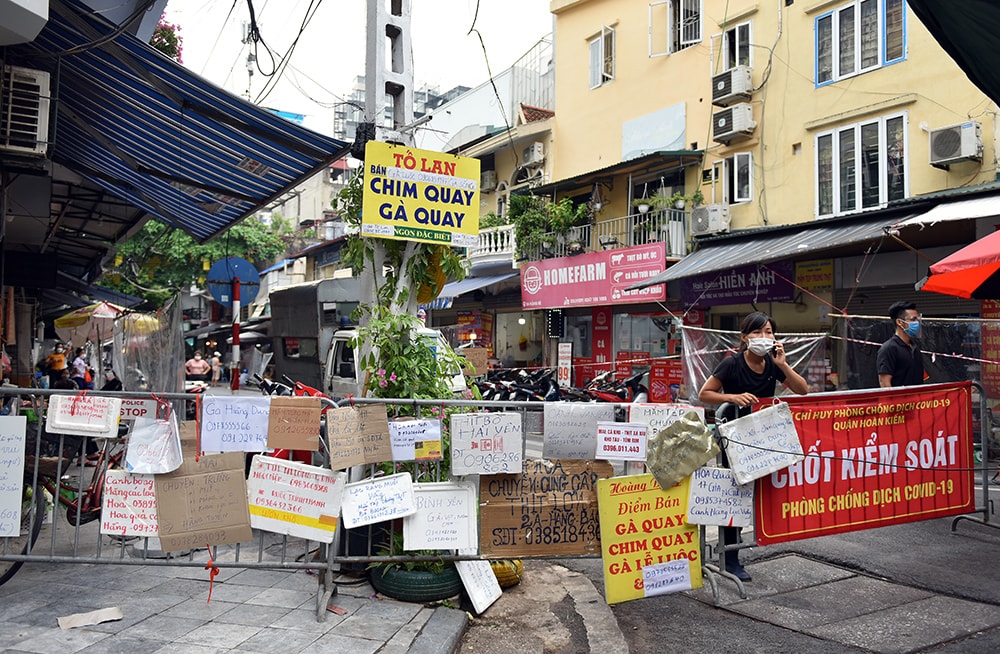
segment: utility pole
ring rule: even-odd
[[[367,17],[365,85],[365,116],[367,121],[375,122],[375,140],[397,142],[412,147],[414,143],[412,132],[403,128],[410,126],[413,120],[413,63],[411,33],[411,0],[391,0],[387,8],[385,0],[367,0]],[[384,125],[386,95],[392,100],[392,126]],[[386,38],[390,44],[387,53]]]

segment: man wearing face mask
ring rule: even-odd
[[[781,383],[794,393],[802,395],[808,393],[808,383],[788,363],[783,344],[774,338],[775,324],[772,318],[760,311],[746,315],[740,326],[740,347],[738,352],[724,358],[717,366],[699,392],[699,400],[706,404],[732,403],[739,407],[738,416],[749,415],[752,406],[760,399],[774,397],[777,383]],[[725,570],[745,582],[751,581],[751,577],[744,569],[738,558],[739,550],[725,551]],[[722,527],[720,531],[725,545],[735,545],[741,541],[740,528]],[[728,465],[723,451],[722,464]]]
[[[890,305],[888,314],[895,326],[895,334],[880,347],[877,355],[876,364],[880,387],[885,388],[899,386],[920,385],[924,380],[924,370],[921,350],[914,340],[920,334],[920,315],[913,301],[900,301]]]

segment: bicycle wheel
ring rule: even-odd
[[[36,489],[26,483],[23,490],[22,498],[20,535],[16,537],[0,538],[0,554],[27,554],[38,538],[46,510],[45,495],[40,489]],[[24,561],[0,561],[0,585],[4,584],[16,573]]]

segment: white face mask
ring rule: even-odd
[[[748,349],[756,355],[762,357],[769,353],[771,353],[775,346],[775,340],[770,338],[750,338],[748,341]]]

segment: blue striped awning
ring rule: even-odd
[[[75,0],[52,0],[49,22],[34,42],[18,50],[19,59],[31,59],[29,65],[51,72],[53,103],[58,112],[52,158],[113,195],[186,232],[203,242],[249,215],[300,182],[346,154],[348,144],[313,132],[218,88],[126,32],[111,38],[117,27]]]

